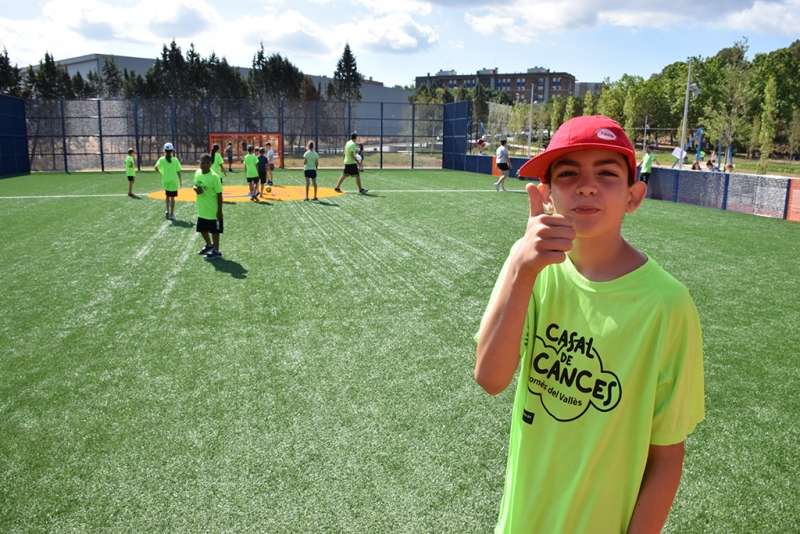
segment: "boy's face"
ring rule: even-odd
[[[203,174],[207,174],[210,170],[211,166],[211,160],[208,158],[203,158],[200,162],[200,167]]]
[[[550,181],[540,186],[544,202],[549,211],[570,217],[574,220],[578,238],[607,237],[611,233],[620,234],[622,220],[625,213],[631,213],[636,210],[643,200],[646,193],[646,184],[639,182],[629,185],[629,173],[625,158],[615,151],[604,149],[586,149],[565,154],[554,161],[550,167]]]

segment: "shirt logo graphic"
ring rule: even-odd
[[[559,325],[552,323],[546,329],[544,338],[537,335],[536,349],[531,359],[528,380],[528,389],[531,394],[539,396],[543,407],[555,419],[563,422],[575,420],[580,417],[592,406],[602,412],[611,411],[617,406],[621,398],[621,385],[617,376],[612,372],[604,369],[600,356],[594,345],[594,339],[585,337],[576,332],[560,329]]]
[[[617,136],[611,130],[603,128],[604,129],[599,129],[596,133],[597,136],[603,140],[612,141],[617,139]]]

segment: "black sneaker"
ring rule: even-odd
[[[335,190],[334,188],[335,192],[341,193],[342,192],[340,188],[335,188]]]
[[[366,189],[363,188],[359,190],[359,193],[361,194],[365,194],[370,190]]]
[[[206,244],[198,253],[198,255],[205,255],[209,253],[214,250],[213,244]]]
[[[213,260],[217,259],[222,258],[222,254],[219,250],[213,249],[205,256],[204,260]]]

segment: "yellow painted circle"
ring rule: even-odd
[[[305,186],[272,186],[269,193],[265,187],[263,196],[259,197],[259,201],[296,201],[305,199]],[[228,202],[250,202],[249,186],[241,185],[223,187],[223,201]],[[175,201],[181,201],[196,202],[196,194],[192,188],[183,188],[178,190],[178,195]],[[317,192],[317,198],[327,198],[342,195],[331,188],[323,187],[318,187]],[[155,199],[166,199],[164,190],[151,193],[148,196]],[[309,190],[310,195],[313,195],[313,186]]]

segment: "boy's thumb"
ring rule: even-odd
[[[526,187],[526,191],[528,195],[530,206],[530,217],[535,217],[544,214],[545,212],[543,205],[543,199],[539,190],[535,184],[529,183]]]

